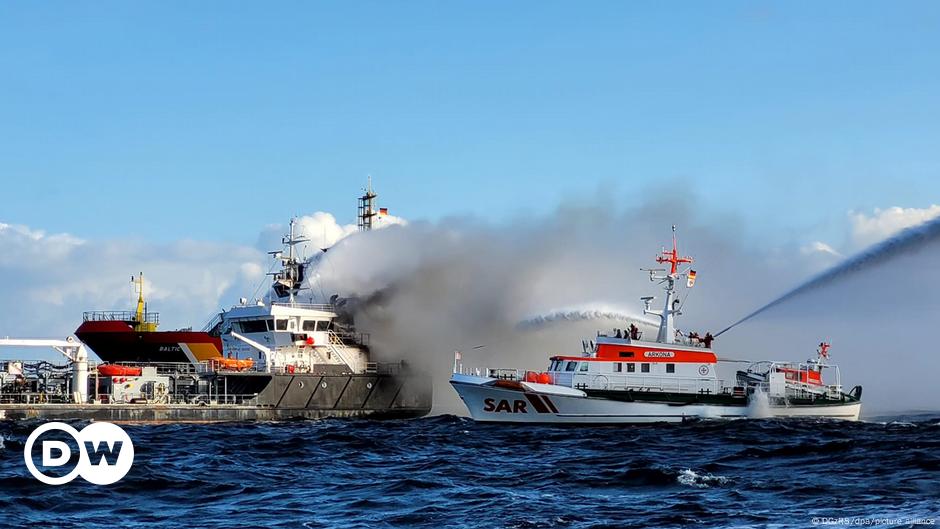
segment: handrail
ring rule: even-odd
[[[352,370],[354,365],[346,358],[344,354],[340,352],[338,348],[335,347],[334,342],[342,343],[339,336],[333,331],[327,331],[329,338],[327,344],[331,351],[339,357],[341,361],[345,364]]]
[[[292,308],[296,308],[334,312],[335,307],[331,304],[320,304],[292,302],[272,302],[271,305],[276,306]]]
[[[138,316],[136,312],[132,311],[87,311],[83,313],[83,321],[117,321],[143,323],[150,323],[159,324],[159,312],[143,312],[143,320],[138,320]]]

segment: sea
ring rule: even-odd
[[[876,418],[856,423],[813,420],[745,420],[607,427],[566,427],[483,424],[453,416],[382,422],[357,420],[257,423],[122,425],[134,442],[134,465],[125,477],[113,485],[92,485],[80,479],[58,486],[41,484],[24,466],[24,442],[38,422],[1,422],[0,526],[83,528],[380,528],[391,527],[452,528],[799,527],[930,527],[940,524],[940,413]]]

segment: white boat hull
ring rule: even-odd
[[[858,420],[861,402],[854,402],[841,404],[806,406],[776,406],[767,404],[760,406],[734,405],[691,403],[676,404],[656,402],[630,402],[587,396],[584,392],[561,386],[519,382],[516,388],[495,386],[496,379],[455,374],[450,382],[466,405],[473,420],[490,422],[582,424],[622,424],[664,422],[681,422],[693,419],[724,419],[806,417]]]

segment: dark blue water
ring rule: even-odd
[[[126,426],[136,448],[135,466],[121,482],[110,486],[92,486],[79,479],[59,488],[40,484],[29,475],[23,463],[23,443],[35,424],[1,422],[0,524],[23,527],[363,527],[560,528],[641,527],[813,527],[813,518],[838,526],[929,527],[910,523],[909,518],[927,518],[940,525],[940,417],[921,417],[883,422],[749,421],[597,428],[516,427],[478,424],[454,416],[395,422],[328,421],[252,424]]]

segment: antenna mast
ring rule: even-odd
[[[377,214],[375,210],[375,201],[377,194],[373,192],[371,175],[368,176],[368,184],[364,195],[359,198],[358,213],[358,231],[370,231],[373,226],[373,219]]]
[[[294,235],[294,231],[296,218],[292,218],[290,222],[288,235],[282,238],[282,244],[288,248],[288,253],[287,258],[283,256],[282,252],[271,252],[275,257],[280,259],[282,264],[282,270],[271,274],[275,279],[273,287],[276,294],[280,297],[287,295],[291,304],[294,304],[294,294],[299,288],[303,280],[304,271],[303,266],[296,257],[294,247],[298,244],[309,241],[308,238]]]
[[[675,331],[674,316],[680,314],[679,308],[675,306],[678,300],[675,301],[676,281],[681,275],[678,269],[679,265],[694,262],[690,256],[680,257],[677,247],[676,226],[673,224],[673,247],[671,251],[663,250],[661,255],[656,257],[656,261],[661,264],[670,263],[670,268],[667,274],[665,270],[659,271],[650,270],[650,280],[658,280],[663,283],[666,297],[663,310],[652,310],[648,308],[650,299],[644,299],[648,305],[644,310],[644,314],[651,314],[660,316],[661,322],[656,342],[665,343],[672,343],[675,339]]]

